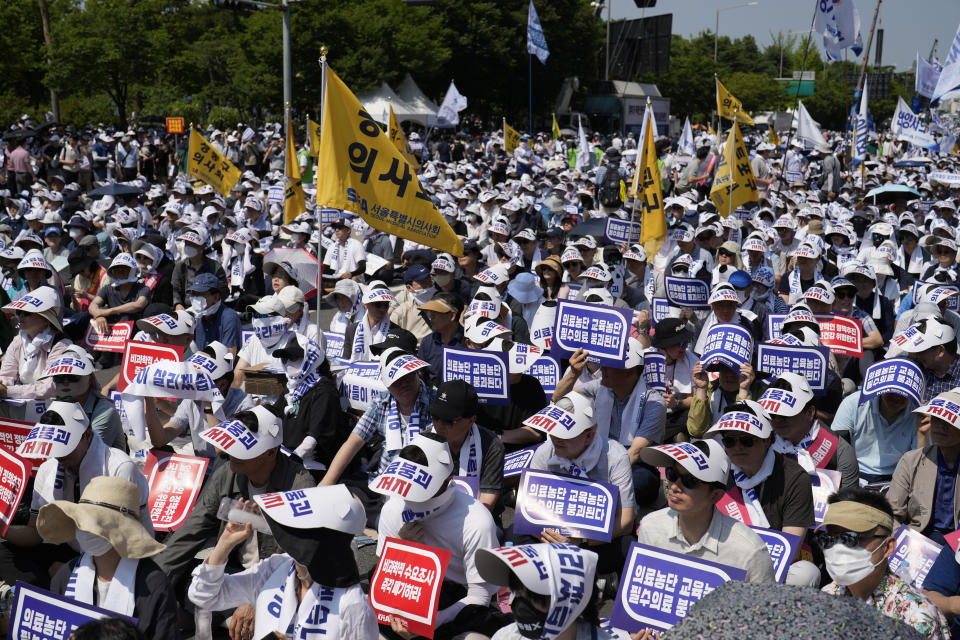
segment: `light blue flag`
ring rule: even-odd
[[[960,28],[959,26],[957,32],[953,41],[946,61],[941,72],[931,99],[931,104],[935,104],[941,100],[956,97],[960,94]]]
[[[696,154],[695,144],[689,117],[687,117],[683,127],[681,136],[678,143],[678,152],[680,155],[693,156]]]
[[[854,149],[855,149],[853,157],[857,163],[862,162],[867,158],[867,149],[866,151],[869,130],[868,119],[868,86],[867,79],[865,76],[862,93],[859,113],[856,118]]]
[[[856,56],[862,52],[862,41],[860,31],[860,19],[853,0],[818,0],[815,21],[815,30],[823,35],[823,47],[828,59],[834,61],[842,59],[843,55],[842,49],[851,48]]]
[[[546,64],[549,52],[545,38],[534,4],[531,0],[529,7],[527,35],[528,36],[527,47],[528,53],[535,55],[542,64]]]

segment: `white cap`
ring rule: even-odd
[[[708,303],[709,304],[724,302],[733,302],[740,305],[740,299],[736,291],[729,285],[725,283],[719,283],[714,289],[709,298]]]
[[[59,458],[69,455],[77,446],[83,434],[89,426],[89,420],[79,403],[55,401],[50,404],[45,412],[31,430],[26,438],[19,446],[16,453],[22,457],[38,459]],[[44,418],[51,420],[50,414],[57,414],[62,420],[64,425],[57,425],[44,422]]]
[[[381,364],[379,377],[384,386],[388,388],[402,378],[411,373],[430,367],[428,363],[414,355],[405,352],[397,347],[392,347],[385,350],[381,355]]]
[[[483,344],[489,341],[493,338],[512,334],[511,330],[489,319],[478,316],[472,316],[465,322],[464,329],[464,337],[475,344]]]
[[[593,427],[596,423],[594,419],[594,412],[592,404],[586,397],[577,392],[571,392],[560,399],[555,403],[550,404],[523,421],[524,425],[561,439],[571,439],[576,437]],[[560,407],[568,407],[569,410]]]
[[[357,535],[362,534],[366,521],[366,515],[363,506],[342,483],[330,486],[312,487],[291,491],[255,495],[253,498],[264,515],[284,526],[295,528],[313,528],[320,527]],[[307,513],[310,517],[302,517]]]
[[[64,375],[87,376],[95,373],[95,367],[92,359],[89,353],[81,347],[73,346],[68,348],[58,359],[49,364],[39,379],[44,379],[60,375]]]
[[[950,324],[942,323],[935,319],[931,318],[922,321],[911,326],[891,339],[891,347],[897,347],[901,352],[912,353],[917,353],[933,347],[947,343],[955,339],[955,331]]]
[[[960,392],[952,390],[941,393],[922,406],[914,410],[914,413],[924,414],[939,418],[945,421],[955,427],[960,428]]]
[[[729,470],[729,460],[721,445],[713,440],[700,440],[708,449],[707,454],[692,442],[684,442],[647,447],[641,450],[640,457],[643,462],[655,467],[666,467],[677,463],[693,476],[705,482],[726,483]]]
[[[508,266],[504,263],[497,263],[497,264],[476,274],[473,278],[484,284],[496,286],[505,283],[509,281]]]
[[[396,301],[393,295],[387,288],[370,288],[364,295],[362,301],[363,304],[369,304],[377,302],[386,302],[390,303]]]
[[[235,358],[231,351],[223,344],[218,341],[215,341],[208,344],[205,348],[213,351],[215,355],[213,356],[203,351],[199,351],[190,356],[187,360],[196,367],[210,374],[211,378],[216,380],[231,372],[235,363]]]
[[[454,472],[454,465],[448,444],[419,434],[413,438],[408,446],[416,446],[422,450],[428,462],[426,467],[398,456],[382,473],[370,482],[369,488],[373,491],[384,495],[402,497],[406,502],[419,503],[425,502],[436,495],[443,483]]]
[[[136,321],[136,327],[141,330],[148,331],[155,329],[167,335],[174,336],[193,334],[194,330],[195,320],[191,314],[182,310],[176,312],[175,315],[161,314],[141,319]]]
[[[207,429],[199,434],[202,439],[234,458],[245,460],[253,459],[271,449],[280,446],[282,442],[281,420],[264,406],[260,405],[249,410],[257,416],[258,428],[257,433],[251,432],[240,420],[229,420]]]
[[[727,411],[720,418],[717,423],[705,432],[704,436],[713,436],[728,431],[736,431],[743,432],[761,439],[769,438],[772,433],[769,414],[759,403],[749,400],[739,400],[737,404],[745,404],[753,410],[753,414],[743,411]]]
[[[783,372],[777,379],[789,383],[790,389],[781,389],[769,388],[758,398],[758,404],[772,416],[792,417],[800,413],[814,397],[808,382],[804,377],[792,372]]]

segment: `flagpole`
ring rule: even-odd
[[[532,136],[533,134],[532,121],[532,54],[528,52],[528,134]]]
[[[322,333],[320,322],[320,308],[323,295],[323,274],[322,241],[324,234],[324,225],[322,211],[319,211],[319,234],[317,246],[318,271],[317,286],[316,321],[318,342]],[[321,55],[319,61],[322,73],[320,121],[320,135],[322,140],[324,121],[324,113],[326,101],[327,77],[327,61],[328,47],[322,46],[320,51]],[[318,148],[317,165],[315,178],[316,182],[316,193],[319,193],[319,175],[320,171],[319,160],[319,150]],[[319,207],[315,197],[315,213]]]
[[[636,185],[633,196],[633,201],[630,218],[630,233],[632,233],[637,205],[637,201],[640,193],[640,189],[643,179],[642,175],[637,176],[637,172],[641,171],[643,166],[643,155],[646,149],[646,133],[649,122],[648,114],[653,115],[650,113],[651,101],[648,95],[646,102],[646,106],[643,125],[640,134],[640,144],[638,144],[639,151],[637,157],[637,162],[635,167]]]
[[[732,194],[734,183],[734,174],[733,170],[735,162],[736,148],[736,140],[737,122],[739,107],[735,105],[734,110],[734,117],[732,126],[728,135],[731,139],[733,149],[724,149],[724,154],[729,150],[734,151],[727,159],[730,166],[730,184],[728,188],[728,218],[732,213]]]

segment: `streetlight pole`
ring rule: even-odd
[[[609,66],[610,58],[610,34],[611,10],[612,0],[605,0],[607,12],[606,31],[606,44],[605,48],[606,52],[605,59],[605,80],[609,81],[610,70]]]
[[[715,37],[713,61],[716,63],[718,58],[718,40],[719,18],[719,14],[721,11],[750,6],[755,6],[759,4],[757,1],[750,2],[719,8],[716,10],[715,19]]]

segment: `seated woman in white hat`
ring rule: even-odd
[[[254,602],[256,611],[253,628],[241,628],[242,639],[258,639],[278,633],[287,638],[323,637],[344,640],[369,640],[377,638],[376,616],[360,585],[359,572],[350,546],[353,536],[362,533],[366,517],[363,507],[342,484],[326,487],[313,487],[297,491],[263,494],[254,496],[281,550],[240,573],[225,575],[224,568],[231,551],[249,537],[253,530],[253,524],[228,524],[205,562],[194,570],[187,597],[198,607],[209,610],[229,609]]]
[[[57,500],[41,508],[37,518],[37,531],[46,542],[57,543],[77,542],[83,554],[62,567],[51,582],[51,591],[137,620],[137,628],[149,638],[157,640],[180,640],[176,598],[168,576],[149,558],[166,549],[141,525],[141,492],[137,486],[123,478],[100,476],[90,481],[77,503],[66,500]]]

